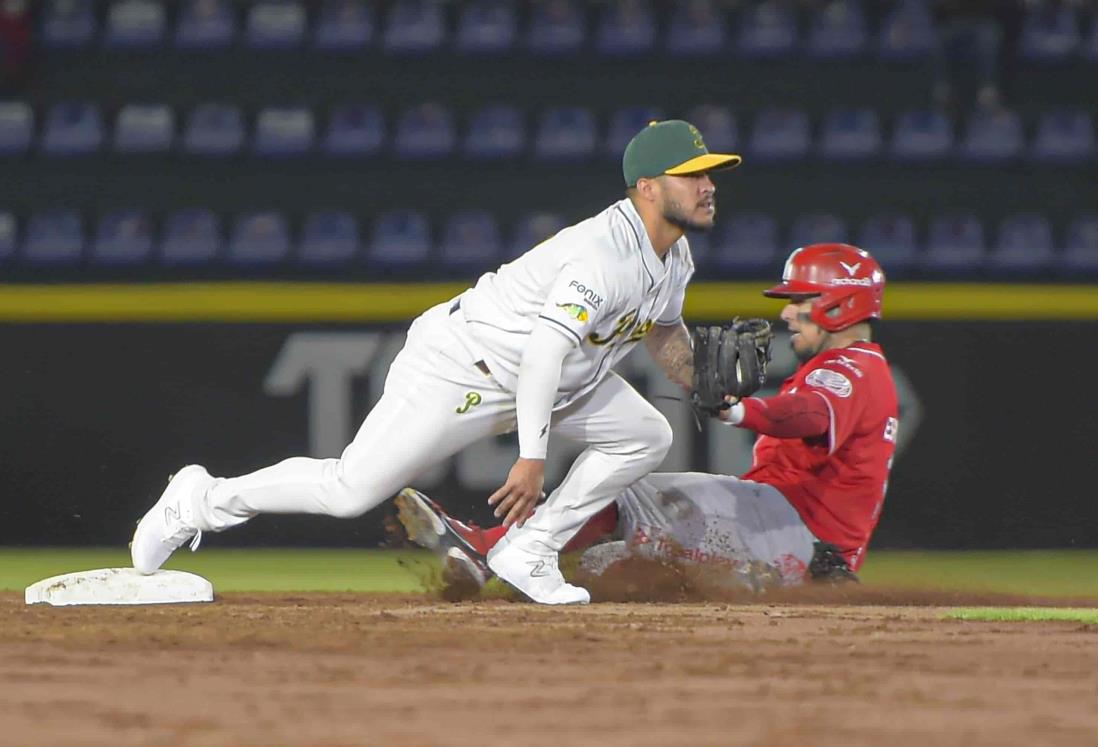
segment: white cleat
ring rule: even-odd
[[[156,572],[174,551],[190,540],[192,551],[196,550],[201,540],[201,531],[196,525],[194,519],[194,502],[197,495],[210,487],[214,480],[203,466],[190,465],[183,468],[171,478],[167,487],[159,499],[138,523],[130,548],[134,568],[141,573],[148,575]]]
[[[487,565],[496,575],[537,603],[553,605],[574,604],[588,604],[591,596],[587,590],[567,583],[559,570],[557,555],[539,555],[520,548],[504,536],[487,555]]]

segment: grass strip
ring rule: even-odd
[[[1009,607],[976,607],[972,608],[958,608],[947,611],[943,616],[948,619],[954,619],[974,621],[1007,622],[1068,621],[1090,624],[1098,624],[1098,609],[1090,608]]]

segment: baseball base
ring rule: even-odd
[[[209,581],[197,575],[178,571],[159,571],[150,575],[142,575],[132,568],[107,568],[67,574],[48,578],[31,585],[25,591],[25,604],[47,604],[55,606],[90,605],[123,605],[213,602],[213,587]]]

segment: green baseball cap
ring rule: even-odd
[[[623,156],[623,173],[627,187],[634,187],[640,178],[653,178],[660,175],[683,175],[737,167],[742,162],[741,156],[734,154],[718,154],[709,152],[698,129],[688,122],[681,120],[654,121],[634,136],[627,146]]]

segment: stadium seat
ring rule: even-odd
[[[104,134],[101,110],[94,104],[81,102],[64,102],[53,105],[47,115],[41,142],[41,150],[48,155],[61,156],[87,155],[97,152],[103,144]]]
[[[53,209],[33,213],[29,218],[21,254],[24,262],[32,264],[79,264],[83,253],[84,243],[83,220],[77,211],[69,209]]]
[[[779,252],[778,229],[776,221],[770,216],[756,213],[738,213],[722,217],[718,222],[711,236],[709,255],[704,264],[720,274],[746,276],[768,274],[773,274],[780,270],[782,260]]]
[[[313,149],[315,134],[315,126],[312,111],[303,107],[270,107],[260,111],[257,118],[252,150],[255,155],[273,158],[292,157],[306,155]]]
[[[921,258],[921,267],[925,272],[938,276],[962,276],[971,275],[983,269],[986,257],[986,245],[983,227],[975,216],[964,214],[950,214],[933,217],[930,224],[926,249]]]
[[[458,24],[455,45],[457,51],[468,54],[502,54],[511,51],[517,41],[518,31],[518,20],[515,6],[506,0],[475,0],[462,9]]]
[[[929,110],[911,110],[901,114],[896,123],[891,144],[890,153],[894,160],[908,162],[924,162],[941,160],[950,155],[954,148],[953,128],[943,113]]]
[[[863,55],[867,42],[866,22],[862,8],[857,0],[831,0],[813,14],[807,42],[807,50],[810,57],[819,60],[851,59]]]
[[[717,55],[724,51],[728,41],[727,21],[723,13],[715,7],[713,0],[686,0],[677,5],[671,15],[666,35],[666,49],[671,55],[685,57]]]
[[[990,110],[978,107],[969,118],[959,152],[964,160],[979,163],[1003,163],[1016,158],[1022,153],[1024,146],[1024,139],[1020,117],[1014,112],[1001,109]]]
[[[1065,61],[1076,51],[1080,43],[1080,32],[1076,9],[1067,3],[1045,3],[1035,4],[1026,15],[1023,24],[1018,50],[1022,58],[1030,61],[1051,63]]]
[[[1091,14],[1090,31],[1082,41],[1079,50],[1081,56],[1085,61],[1093,63],[1098,61],[1098,12]]]
[[[603,8],[596,35],[596,49],[600,54],[617,57],[635,57],[647,54],[653,50],[656,41],[657,27],[655,16],[652,8],[646,0],[614,0]]]
[[[322,150],[326,155],[348,157],[373,155],[379,152],[385,144],[386,134],[384,119],[377,107],[368,105],[347,104],[334,107],[322,143]]]
[[[740,138],[737,120],[728,107],[717,105],[700,105],[688,111],[685,118],[699,129],[709,150],[713,152],[726,153],[737,153],[740,146]]]
[[[880,154],[882,145],[879,121],[875,111],[868,109],[841,109],[830,112],[824,120],[819,148],[820,155],[825,159],[839,161],[854,161],[872,158]]]
[[[639,132],[645,128],[653,121],[664,119],[664,113],[658,108],[651,106],[635,106],[618,110],[612,114],[603,148],[604,155],[611,159],[620,160],[628,143]]]
[[[538,126],[535,142],[534,153],[537,158],[543,160],[580,160],[590,157],[595,151],[597,140],[597,130],[594,116],[590,110],[582,107],[555,107],[544,112]]]
[[[228,246],[227,258],[230,263],[238,265],[269,265],[281,263],[287,259],[291,246],[290,232],[286,219],[281,213],[274,211],[257,211],[240,214],[234,221]]]
[[[327,52],[354,52],[361,51],[369,45],[374,36],[376,23],[373,7],[362,0],[327,0],[321,9],[311,37],[312,48]]]
[[[236,33],[236,21],[230,0],[186,0],[181,9],[175,35],[175,44],[178,48],[190,50],[209,50],[222,49],[231,45]]]
[[[1081,109],[1058,109],[1042,114],[1031,153],[1031,157],[1038,162],[1078,166],[1087,164],[1095,153],[1095,141],[1094,126],[1090,113]]]
[[[142,264],[148,262],[154,244],[152,224],[147,215],[138,210],[127,209],[114,211],[102,216],[98,224],[91,249],[92,260],[97,264],[126,265]]]
[[[899,278],[907,276],[915,267],[917,262],[917,246],[914,223],[910,216],[903,214],[881,214],[870,217],[863,225],[859,233],[858,246],[866,250],[880,263],[888,278]]]
[[[502,261],[501,243],[499,227],[495,217],[485,211],[458,211],[447,218],[443,228],[441,241],[439,245],[439,258],[444,266],[459,273],[484,272],[495,269]]]
[[[737,53],[745,58],[760,59],[769,59],[786,57],[795,53],[798,40],[796,19],[790,7],[775,0],[765,0],[757,4],[748,6],[742,11],[737,36]]]
[[[900,0],[894,8],[887,12],[880,26],[877,42],[878,54],[883,61],[907,62],[924,59],[932,53],[936,40],[936,30],[932,16],[925,0]]]
[[[439,50],[444,42],[445,32],[445,25],[442,7],[439,3],[426,0],[398,0],[390,8],[383,36],[383,47],[388,53],[406,55],[423,55]]]
[[[229,156],[237,154],[242,148],[245,136],[243,116],[238,107],[225,104],[206,103],[198,106],[190,114],[185,125],[183,135],[183,151],[189,154],[204,156]]]
[[[306,30],[307,20],[304,6],[291,0],[259,0],[248,9],[245,31],[245,44],[252,49],[271,50],[283,50],[297,48],[302,44]]]
[[[518,157],[526,148],[526,135],[522,116],[517,108],[507,105],[491,105],[479,110],[472,115],[463,148],[464,155],[469,158],[485,160]]]
[[[429,259],[431,250],[430,226],[425,215],[417,211],[402,211],[398,210],[385,212],[378,216],[374,226],[369,252],[370,262],[384,268],[405,268],[418,265],[425,265]]]
[[[451,111],[442,105],[434,103],[424,103],[405,110],[398,119],[394,141],[394,150],[398,157],[412,159],[434,159],[448,156],[454,151],[456,138],[455,127]]]
[[[988,256],[988,267],[997,275],[1041,275],[1051,268],[1054,252],[1051,226],[1043,215],[1035,214],[1021,214],[1007,217],[1000,225],[996,244]]]
[[[160,259],[165,265],[199,265],[213,263],[223,251],[223,232],[220,218],[209,209],[182,209],[170,215],[164,225]]]
[[[531,212],[521,215],[515,225],[507,255],[507,259],[512,259],[521,255],[553,236],[567,225],[562,215],[550,212]]]
[[[9,261],[14,255],[17,247],[18,237],[17,222],[14,215],[10,212],[4,211],[0,211],[0,264]]]
[[[43,46],[48,49],[58,50],[83,48],[90,44],[96,33],[96,19],[95,10],[92,0],[51,0],[42,11],[40,40]]]
[[[108,48],[123,50],[143,50],[155,48],[162,44],[164,38],[166,25],[166,12],[163,4],[152,0],[118,0],[111,5],[107,15],[103,38],[103,45]]]
[[[348,265],[356,259],[360,243],[359,229],[357,221],[350,213],[340,210],[321,210],[308,213],[303,224],[298,260],[301,264],[316,267],[335,265]]]
[[[759,113],[754,122],[748,149],[752,158],[761,161],[787,161],[800,159],[806,156],[810,148],[811,138],[808,116],[804,111],[788,109],[767,109]]]
[[[849,231],[843,219],[833,214],[818,212],[799,216],[793,223],[790,236],[790,243],[797,248],[818,243],[849,243]]]
[[[30,107],[22,102],[0,102],[0,155],[15,155],[25,153],[29,148],[32,140],[34,129],[34,114]]]
[[[167,105],[149,105],[127,104],[119,111],[114,129],[113,148],[115,152],[123,154],[163,154],[171,150],[175,129],[175,119],[172,111]]]
[[[573,54],[580,50],[586,40],[586,27],[582,11],[574,0],[546,0],[533,7],[526,37],[526,48],[533,54],[547,56],[560,56]]]
[[[1098,213],[1076,217],[1068,226],[1061,265],[1062,271],[1069,276],[1086,275],[1091,277],[1098,276]]]

